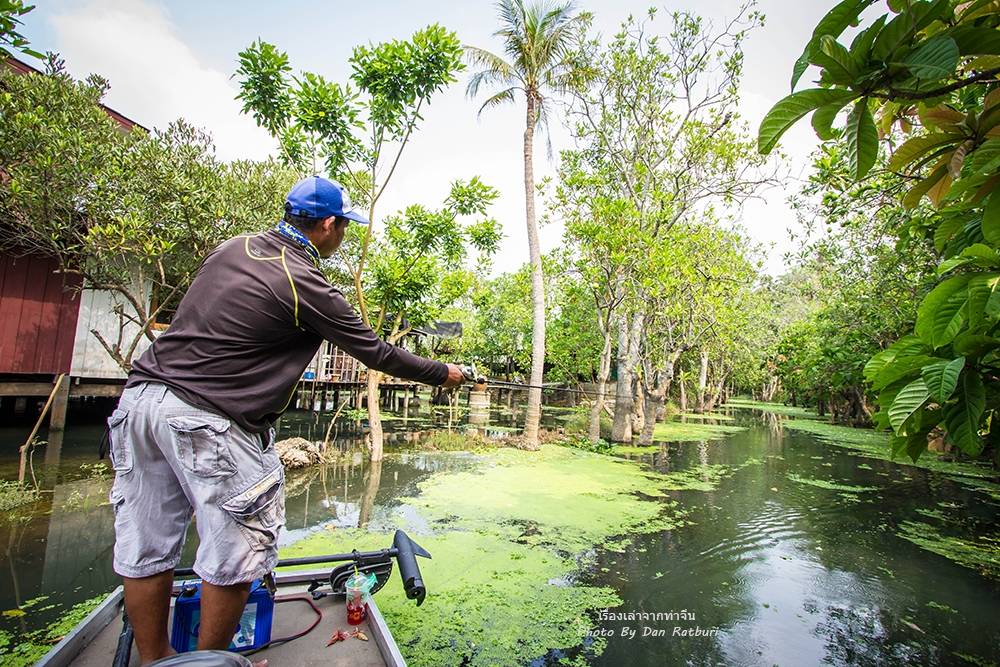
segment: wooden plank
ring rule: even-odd
[[[35,667],[65,667],[72,664],[87,645],[120,614],[124,599],[122,586],[119,586],[73,630],[68,634],[37,663]]]
[[[55,262],[47,259],[44,263],[45,273],[42,301],[38,319],[38,339],[32,364],[36,372],[59,372],[57,360],[57,348],[60,326],[60,314],[62,302],[63,281],[61,275],[54,273],[57,266]]]
[[[89,383],[83,383],[79,384],[75,384],[71,387],[70,394],[71,397],[116,397],[120,396],[124,388],[124,383],[109,383],[105,384]]]
[[[52,392],[52,382],[0,382],[0,396],[47,396]]]
[[[35,367],[36,351],[45,333],[42,328],[42,316],[44,307],[45,289],[48,259],[28,256],[25,268],[27,281],[25,287],[19,327],[18,328],[14,354],[17,371],[29,373],[45,372]]]
[[[81,304],[80,293],[76,290],[82,280],[78,276],[71,274],[60,274],[61,291],[59,313],[59,323],[55,346],[56,366],[56,372],[71,373],[77,324]]]
[[[0,372],[23,372],[17,365],[15,354],[27,279],[23,260],[19,262],[13,258],[9,257],[4,285],[4,290],[0,295]]]

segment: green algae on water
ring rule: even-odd
[[[787,473],[786,477],[792,481],[802,484],[824,489],[844,492],[850,494],[854,494],[871,491],[879,490],[878,487],[859,486],[836,483],[828,480],[814,479],[801,476],[794,473]]]
[[[757,401],[747,399],[735,398],[726,402],[723,407],[757,410],[782,415],[793,417],[818,417],[817,413],[810,409],[797,406],[788,406],[783,404]]]
[[[437,473],[419,484],[419,494],[402,501],[422,515],[433,533],[410,535],[434,556],[419,562],[429,594],[420,609],[405,598],[397,582],[393,581],[376,597],[408,662],[415,667],[462,664],[474,666],[524,665],[554,649],[571,650],[583,644],[595,610],[622,604],[614,589],[582,585],[572,580],[582,564],[593,562],[594,546],[629,551],[629,541],[619,536],[665,530],[683,524],[682,515],[665,495],[666,479],[631,462],[564,447],[545,445],[536,453],[503,448],[482,456],[477,470]],[[384,547],[391,541],[391,534],[352,530],[321,531],[281,551],[285,557]],[[599,651],[601,646],[590,646],[588,653]]]
[[[761,459],[749,458],[741,464],[736,465],[718,464],[698,464],[684,470],[662,474],[666,481],[666,488],[670,490],[695,491],[712,491],[716,489],[721,481],[743,467],[762,463]]]
[[[926,550],[944,557],[960,565],[975,570],[988,577],[1000,580],[1000,537],[981,536],[976,540],[944,535],[929,524],[913,521],[904,521],[900,526],[899,536]]]
[[[78,603],[69,608],[57,621],[48,627],[39,629],[20,636],[18,642],[14,646],[8,633],[0,631],[0,663],[6,667],[29,667],[39,661],[60,639],[71,631],[104,600],[105,595],[99,595]]]
[[[786,428],[807,432],[817,436],[828,444],[853,451],[864,457],[892,462],[901,465],[922,468],[945,474],[955,481],[969,487],[979,490],[1000,501],[1000,484],[991,481],[998,474],[984,466],[972,463],[943,460],[936,452],[928,451],[915,462],[908,458],[892,459],[888,435],[874,430],[837,425],[813,420],[800,420],[794,419],[783,422]]]
[[[673,442],[692,441],[702,441],[722,438],[728,435],[746,430],[746,427],[727,424],[689,423],[683,423],[673,420],[656,424],[654,431],[654,439],[661,441]]]

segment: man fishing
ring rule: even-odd
[[[143,665],[172,653],[166,634],[170,594],[188,523],[194,515],[199,541],[194,568],[203,581],[198,649],[227,649],[248,596],[250,583],[271,571],[277,562],[277,539],[284,522],[284,472],[274,448],[274,422],[290,404],[298,381],[323,340],[329,340],[373,370],[433,385],[456,387],[464,381],[460,367],[426,359],[380,340],[320,271],[320,260],[336,252],[351,221],[368,225],[368,219],[352,209],[347,193],[335,182],[316,176],[299,181],[288,194],[283,221],[273,230],[227,240],[207,256],[179,306],[168,330],[135,362],[116,410],[109,419],[112,464],[116,474],[110,496],[115,512],[114,570],[124,578],[126,608]]]

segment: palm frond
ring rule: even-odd
[[[510,87],[495,94],[488,98],[481,106],[477,113],[478,118],[486,109],[490,108],[514,101],[514,92],[520,88],[515,87]]]

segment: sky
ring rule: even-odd
[[[463,42],[499,52],[494,4],[488,0],[371,0],[361,3],[338,0],[265,2],[258,0],[48,0],[25,17],[23,33],[37,50],[59,52],[74,77],[100,73],[112,84],[105,103],[147,127],[163,127],[180,116],[212,133],[220,159],[261,159],[275,152],[274,141],[247,116],[241,114],[234,78],[238,52],[260,37],[287,52],[294,72],[313,71],[334,81],[347,82],[351,50],[357,45],[404,38],[428,24],[439,23],[456,32]],[[505,238],[493,264],[493,273],[515,269],[527,260],[522,161],[523,103],[494,109],[477,118],[478,103],[464,96],[468,72],[431,102],[379,207],[382,216],[416,203],[437,208],[446,197],[451,181],[478,176],[501,193],[491,213],[502,224]],[[791,68],[814,27],[833,1],[758,0],[767,22],[746,40],[740,111],[753,132],[770,106],[788,93]],[[786,200],[808,168],[808,156],[818,143],[808,123],[798,123],[781,141],[789,179],[785,186],[769,190],[738,212],[739,224],[765,248],[765,270],[776,275],[784,270],[784,254],[795,247],[791,235],[799,226]],[[594,14],[594,30],[609,36],[630,13],[642,17],[651,5],[663,10],[653,25],[662,33],[668,29],[667,11],[693,10],[717,25],[737,12],[740,0],[717,0],[653,2],[630,0],[579,0],[577,6]],[[535,177],[554,176],[558,158],[548,159],[544,139],[536,142]],[[557,220],[543,226],[540,232],[543,253],[560,245],[562,230]],[[550,123],[554,155],[572,144],[558,117]]]

